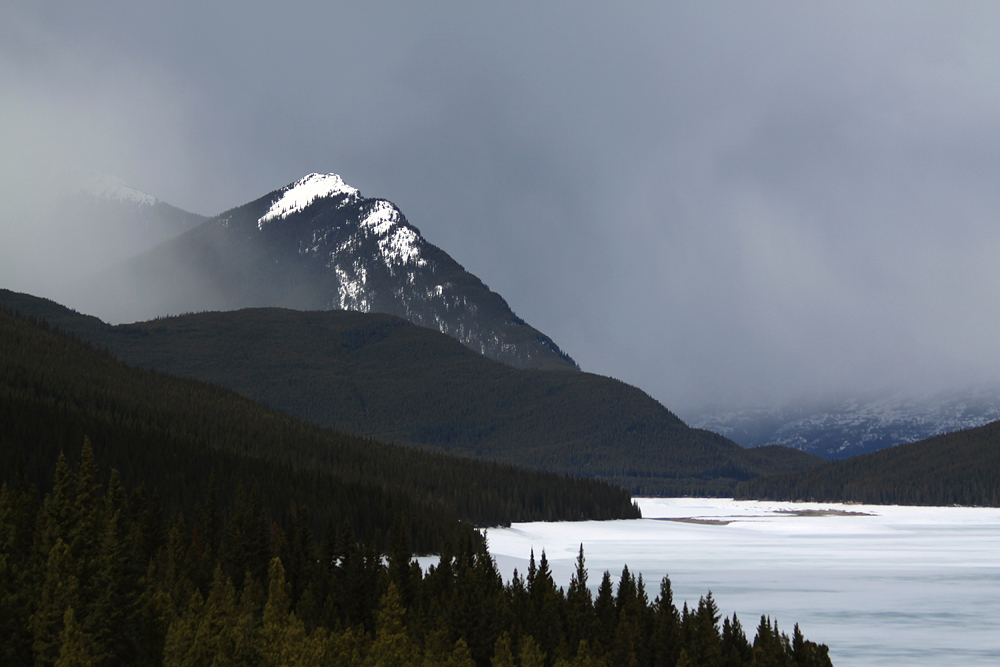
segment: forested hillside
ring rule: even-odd
[[[190,521],[178,515],[168,522],[140,489],[127,492],[116,473],[102,486],[89,445],[76,471],[61,456],[55,466],[52,490],[43,500],[22,475],[0,488],[0,665],[180,666],[184,665],[385,667],[409,665],[465,667],[677,666],[698,665],[829,667],[828,648],[805,640],[796,627],[791,639],[763,616],[752,645],[735,615],[722,622],[710,592],[695,609],[673,607],[670,579],[664,578],[652,603],[641,578],[624,569],[616,594],[606,572],[594,600],[581,551],[577,570],[567,591],[555,586],[543,552],[537,564],[533,554],[527,572],[505,584],[482,541],[462,534],[425,575],[412,559],[405,529],[396,525],[385,560],[371,542],[359,546],[348,526],[338,537],[329,529],[323,542],[314,541],[301,505],[281,529],[269,525],[252,499],[241,493],[225,505],[228,522],[219,521],[218,500],[211,488]]]
[[[128,362],[222,385],[304,420],[356,434],[420,448],[612,481],[638,493],[653,495],[728,495],[736,482],[765,474],[798,470],[822,463],[821,459],[789,448],[773,447],[746,450],[720,435],[687,427],[675,415],[639,389],[613,379],[586,373],[515,369],[477,355],[450,338],[392,316],[341,311],[299,311],[264,309],[194,314],[113,327],[43,299],[1,291],[0,303],[72,331]]]
[[[520,520],[634,517],[638,514],[625,491],[597,480],[583,480],[392,446],[320,428],[268,409],[227,389],[132,367],[67,336],[3,310],[0,314],[0,479],[10,480],[19,465],[27,481],[46,491],[59,452],[75,457],[86,437],[91,440],[100,469],[118,469],[125,483],[156,495],[168,513],[179,509],[190,515],[196,502],[205,496],[213,473],[221,497],[235,497],[240,486],[256,495],[266,515],[281,523],[290,507],[309,507],[314,527],[321,530],[331,518],[338,527],[347,519],[359,535],[384,536],[395,521],[405,522],[417,550],[438,551],[447,539],[471,532],[470,525],[495,525]]]
[[[1000,421],[983,426],[897,446],[842,461],[832,462],[798,474],[763,477],[741,483],[735,489],[736,498],[751,499],[839,501],[878,504],[1000,506]]]

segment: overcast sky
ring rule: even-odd
[[[1000,377],[1000,5],[995,3],[757,2],[650,3],[286,2],[267,8],[240,2],[34,2],[0,3],[0,175],[8,191],[39,165],[63,164],[107,172],[178,207],[208,215],[244,203],[313,171],[338,173],[368,196],[389,198],[421,232],[506,298],[516,313],[557,341],[584,369],[630,381],[681,413],[709,401],[767,402],[835,390],[855,391],[891,384],[919,387]],[[6,211],[0,243],[16,247],[19,223]]]

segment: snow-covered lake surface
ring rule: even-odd
[[[797,622],[807,639],[829,645],[835,667],[943,665],[1000,666],[1000,508],[941,508],[737,501],[722,499],[638,499],[645,519],[630,521],[514,524],[511,528],[488,530],[489,548],[507,580],[515,568],[524,575],[532,548],[538,558],[544,548],[558,586],[567,586],[582,542],[592,589],[608,569],[616,583],[624,564],[643,577],[649,598],[655,597],[664,574],[670,575],[676,604],[693,606],[710,589],[723,616],[736,612],[751,639],[762,613],[771,616],[788,635]]]

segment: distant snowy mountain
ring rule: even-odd
[[[784,444],[834,461],[937,435],[980,426],[1000,419],[1000,386],[980,386],[932,393],[917,396],[905,391],[884,392],[876,395],[851,397],[805,404],[790,404],[777,408],[728,409],[708,408],[686,416],[688,425],[722,434],[745,447]]]
[[[69,297],[89,275],[105,271],[128,257],[144,251],[195,227],[205,221],[204,217],[178,209],[109,175],[72,169],[41,173],[31,184],[30,192],[17,194],[24,199],[14,215],[9,214],[3,222],[6,246],[0,257],[7,267],[4,277],[9,283],[60,298]]]
[[[55,197],[53,225],[63,233],[73,232],[80,237],[86,236],[109,246],[109,253],[118,261],[127,256],[150,248],[193,228],[206,220],[205,216],[184,211],[130,186],[117,177],[97,172],[71,169],[63,171],[53,177]]]
[[[366,198],[336,175],[314,173],[256,200],[211,218],[195,229],[138,256],[105,275],[99,285],[91,285],[71,303],[111,321],[133,321],[162,315],[201,310],[224,310],[253,306],[280,306],[299,309],[342,309],[393,314],[452,336],[479,353],[515,366],[574,369],[578,366],[552,340],[517,317],[503,299],[436,246],[428,243],[389,200]]]
[[[205,217],[179,209],[131,187],[113,176],[91,172],[76,172],[76,177],[65,182],[64,196],[59,199],[47,223],[51,246],[61,258],[60,270],[70,276],[82,277],[106,269],[133,255],[148,250],[201,224]]]
[[[74,171],[62,185],[67,196],[81,195],[105,202],[142,207],[152,207],[161,202],[156,197],[132,188],[121,180],[113,176],[96,172],[84,172]]]

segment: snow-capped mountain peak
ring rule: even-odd
[[[263,229],[264,225],[274,220],[283,219],[306,208],[318,199],[336,196],[345,196],[349,199],[360,196],[358,190],[346,184],[338,174],[332,173],[327,174],[311,173],[283,189],[280,197],[274,201],[267,212],[258,219],[258,228]]]

